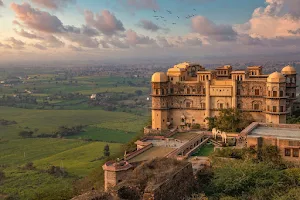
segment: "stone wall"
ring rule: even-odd
[[[176,200],[180,200],[191,195],[193,190],[193,185],[195,181],[193,173],[192,165],[193,164],[189,163],[188,164],[165,180],[165,181],[158,185],[148,186],[145,190],[143,197],[143,200],[158,200],[165,199]]]

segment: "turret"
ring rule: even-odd
[[[285,67],[284,67],[281,72],[285,77],[286,79],[286,96],[288,97],[287,100],[287,109],[289,109],[291,111],[292,106],[293,108],[293,103],[296,99],[296,89],[297,85],[296,80],[297,80],[296,77],[297,73],[294,67],[293,67],[289,65]]]
[[[169,122],[168,115],[168,104],[167,100],[168,96],[168,76],[163,72],[158,72],[154,73],[151,80],[152,86],[152,129],[159,130],[167,130],[168,128],[168,120]]]
[[[282,74],[278,72],[273,72],[275,73],[270,74],[268,78],[267,79],[267,83],[266,108],[266,122],[269,123],[273,123],[277,124],[282,123],[286,123],[286,113],[287,115],[286,108],[286,82],[285,78]]]

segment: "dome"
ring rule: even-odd
[[[166,82],[168,81],[168,77],[167,76],[164,72],[157,72],[153,74],[152,77],[151,82]]]
[[[285,67],[284,67],[281,72],[283,74],[287,75],[296,74],[297,73],[294,67],[289,65]]]
[[[286,79],[285,78],[282,74],[278,72],[273,72],[275,73],[270,74],[267,79],[267,82],[276,82],[280,83],[281,82],[285,82]]]

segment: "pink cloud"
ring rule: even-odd
[[[107,10],[104,10],[100,13],[102,14],[95,14],[91,11],[89,10],[85,10],[84,14],[85,16],[85,20],[87,24],[88,25],[95,28],[99,31],[105,35],[113,35],[119,33],[117,32],[121,32],[125,31],[125,28],[123,26],[122,22],[119,20],[111,13]]]
[[[156,41],[147,36],[139,35],[134,31],[130,29],[126,31],[126,39],[128,43],[129,44],[133,46],[139,45],[137,44],[144,45],[155,44],[156,42]]]
[[[75,4],[76,2],[76,0],[30,0],[34,3],[38,5],[42,6],[46,8],[53,9],[55,10],[66,6],[69,4]]]
[[[64,27],[61,21],[55,16],[48,13],[49,12],[42,11],[38,9],[32,8],[30,4],[26,3],[21,4],[21,5],[14,3],[11,4],[11,9],[15,12],[17,19],[23,23],[25,25],[30,28],[40,31],[52,33],[56,33],[64,31]]]
[[[237,33],[234,31],[231,25],[216,25],[216,24],[205,17],[201,16],[197,16],[192,18],[192,29],[193,31],[198,33],[203,36],[205,36],[213,40],[218,41],[232,41],[236,40]]]

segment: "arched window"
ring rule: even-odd
[[[190,88],[187,88],[187,94],[190,94]]]

